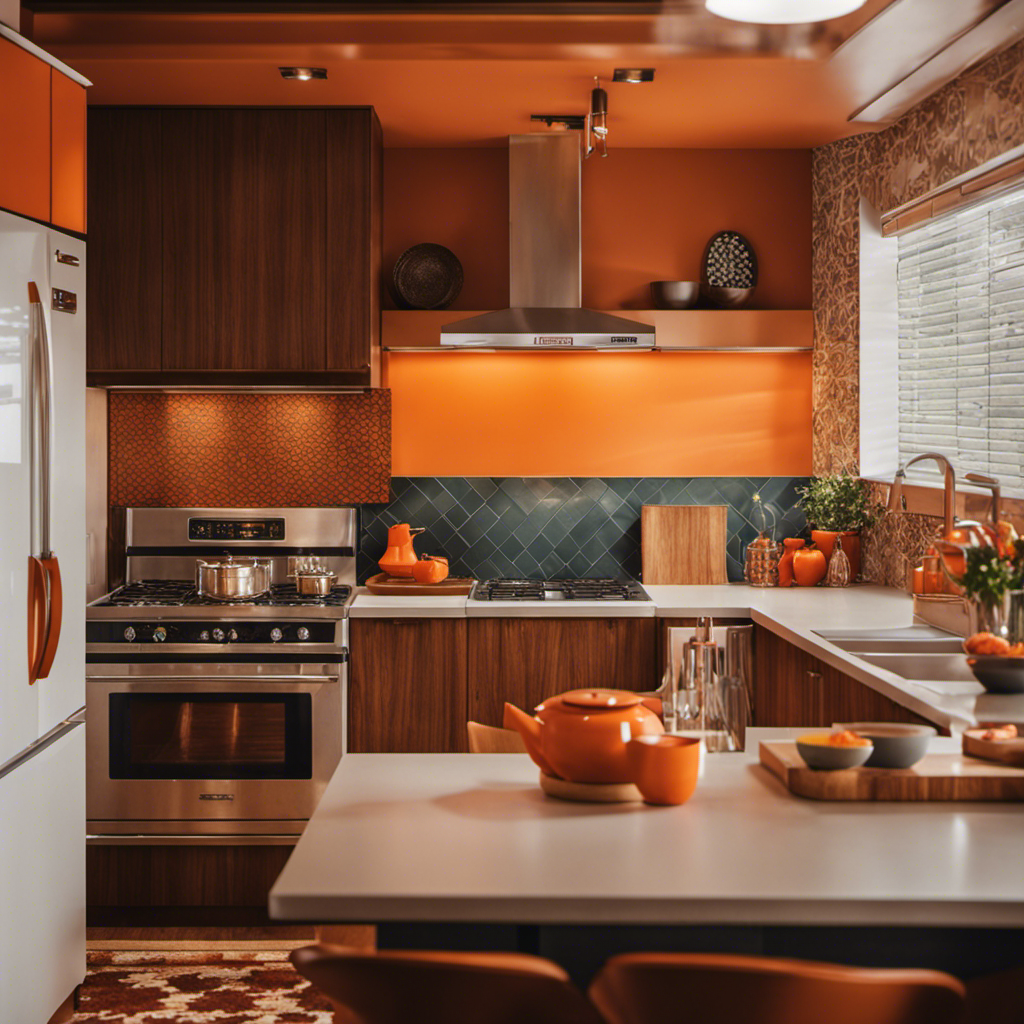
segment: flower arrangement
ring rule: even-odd
[[[967,598],[987,608],[994,608],[1000,606],[1008,592],[1024,589],[1024,546],[1010,524],[1000,524],[1000,530],[994,544],[964,548],[963,572],[952,578],[962,587]]]
[[[874,525],[883,513],[883,506],[872,498],[866,484],[858,478],[847,475],[834,475],[813,478],[807,487],[798,490],[801,495],[800,504],[810,525],[818,530],[839,532],[856,531]]]

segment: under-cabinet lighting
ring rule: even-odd
[[[279,67],[279,72],[284,79],[306,81],[316,79],[323,80],[327,79],[327,69],[320,67]]]
[[[612,80],[615,82],[621,82],[638,84],[653,81],[655,73],[655,68],[615,68]]]
[[[761,24],[800,24],[820,22],[847,15],[863,6],[866,0],[705,0],[706,9],[713,14],[730,20]]]

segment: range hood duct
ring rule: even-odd
[[[608,314],[581,308],[581,154],[577,134],[536,134],[509,136],[510,228],[510,308],[451,323],[441,328],[441,345],[481,348],[525,348],[536,350],[653,348],[655,341],[655,327]]]

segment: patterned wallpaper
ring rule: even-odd
[[[813,362],[814,468],[815,473],[857,470],[859,455],[859,201],[862,194],[882,212],[916,198],[1024,142],[1024,45],[1022,41],[963,74],[883,131],[844,139],[813,150],[813,236],[812,265],[815,342]]]
[[[415,542],[418,553],[448,555],[453,575],[476,577],[570,578],[592,576],[640,579],[640,511],[643,504],[723,504],[728,506],[727,564],[730,580],[741,580],[744,548],[758,534],[750,520],[755,492],[777,513],[777,537],[798,535],[806,523],[797,503],[796,489],[806,483],[806,478],[582,478],[396,477],[391,481],[392,493],[389,503],[362,507],[358,570],[360,582],[379,571],[376,563],[385,551],[388,526],[401,521],[426,528]]]
[[[387,500],[389,493],[391,441],[391,395],[386,389],[356,393],[203,393],[111,392],[109,398],[109,498],[111,506],[184,506],[199,505],[233,507],[327,506]]]

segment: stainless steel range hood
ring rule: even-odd
[[[559,134],[544,133],[509,136],[510,225],[510,308],[455,322],[441,327],[441,345],[483,348],[525,348],[537,350],[653,348],[655,341],[655,327],[617,316],[581,308],[581,228],[580,224],[581,154],[577,133]]]

